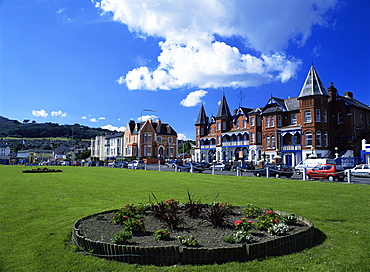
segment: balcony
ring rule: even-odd
[[[282,147],[282,151],[291,151],[298,150],[302,150],[302,146],[300,145],[283,145]]]
[[[202,145],[201,144],[200,149],[215,149],[216,147],[216,145]]]
[[[222,146],[242,146],[249,145],[249,140],[241,140],[239,141],[226,141],[222,142]]]

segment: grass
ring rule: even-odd
[[[63,173],[23,174],[24,166],[0,166],[0,232],[1,236],[0,257],[0,271],[164,271],[370,271],[370,245],[369,240],[370,204],[370,186],[364,185],[278,179],[252,178],[228,176],[167,172],[145,171],[137,171],[124,169],[73,167],[59,167]],[[272,207],[277,210],[295,213],[307,218],[314,223],[316,229],[315,238],[317,245],[312,248],[286,256],[274,257],[243,263],[231,263],[219,265],[163,267],[130,265],[114,262],[75,252],[69,243],[72,224],[82,217],[98,212],[121,207],[128,203],[148,203],[152,192],[160,200],[174,198],[183,203],[187,200],[187,189],[198,199],[208,203],[214,201],[215,196],[219,194],[217,201],[225,201],[235,205],[244,205],[251,203],[264,208]]]

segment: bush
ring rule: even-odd
[[[112,243],[119,244],[125,244],[127,241],[128,240],[132,238],[132,232],[130,231],[124,230],[116,233],[112,240]]]

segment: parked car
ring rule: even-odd
[[[205,168],[205,169],[209,169],[210,168],[212,164],[204,162],[201,162],[197,164],[199,165]]]
[[[141,160],[133,160],[135,161],[130,161],[132,162],[128,163],[128,167],[126,168],[131,169],[145,169],[145,163]]]
[[[326,158],[308,158],[304,160],[297,165],[295,167],[295,171],[298,175],[303,173],[303,169],[310,169],[320,164],[336,164],[335,160]]]
[[[193,171],[197,171],[197,172],[201,173],[206,169],[201,164],[193,162],[188,162],[183,165],[178,167],[179,170],[177,171],[184,172],[189,172],[193,167]]]
[[[128,162],[126,161],[118,161],[120,162],[116,162],[114,167],[117,168],[128,168]]]
[[[81,166],[81,162],[77,161],[74,161],[72,164],[72,166]]]
[[[370,177],[370,165],[368,164],[362,164],[358,165],[352,169],[351,168],[351,173],[353,176],[366,177]]]
[[[182,164],[182,162],[183,161],[174,159],[169,161],[166,163],[167,168],[168,167],[173,167],[174,169],[177,164],[178,166]]]
[[[241,163],[243,164],[233,166],[232,170],[235,171],[237,171],[238,166],[241,170],[242,171],[246,172],[247,171],[255,170],[255,169],[254,165],[245,163]]]
[[[95,161],[89,161],[88,164],[89,167],[98,166],[99,162]]]
[[[310,179],[328,179],[329,181],[340,180],[338,181],[343,181],[345,176],[344,172],[344,168],[340,165],[334,164],[320,164],[311,169],[306,171],[307,177]]]
[[[267,164],[263,167],[262,168],[253,170],[254,175],[258,177],[267,175],[267,166],[269,169],[269,176],[272,177],[280,178],[280,177],[284,176],[290,179],[294,172],[293,173],[293,169],[291,166],[283,164],[274,164],[270,163],[272,164]]]
[[[229,164],[225,164],[221,162],[220,162],[218,163],[217,163],[213,165],[210,166],[210,169],[213,169],[214,167],[215,171],[229,171],[231,170],[231,166]]]

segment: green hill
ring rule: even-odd
[[[72,137],[76,139],[88,139],[111,131],[105,129],[97,128],[92,128],[78,124],[70,125],[60,125],[56,123],[37,123],[34,121],[30,124],[28,119],[23,123],[0,116],[0,137],[34,138],[62,137]]]

